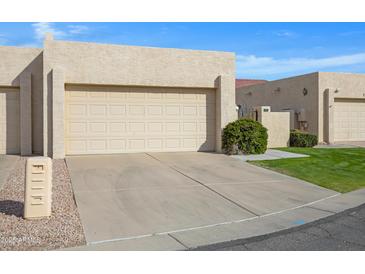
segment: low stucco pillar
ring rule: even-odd
[[[329,144],[334,143],[334,92],[327,88],[324,92],[324,124],[324,141]]]
[[[28,156],[32,154],[32,114],[31,105],[32,107],[31,98],[32,88],[31,73],[26,71],[20,75],[20,151],[21,155]]]
[[[237,119],[236,107],[235,100],[235,78],[232,76],[219,76],[216,80],[216,152],[222,152],[222,130],[228,123],[233,121]]]
[[[52,158],[57,159],[61,159],[65,157],[64,131],[64,113],[65,95],[64,84],[65,86],[64,73],[62,69],[56,68],[52,70]]]

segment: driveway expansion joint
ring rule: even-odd
[[[194,227],[180,229],[169,231],[161,232],[157,232],[148,234],[126,237],[110,239],[105,240],[88,242],[87,245],[92,245],[111,242],[116,242],[121,241],[132,240],[150,237],[165,235],[172,237],[172,234],[175,233],[191,231],[220,226],[246,222],[248,221],[259,220],[271,216],[280,214],[297,209],[307,207],[318,202],[324,201],[336,197],[342,194],[336,194],[331,196],[320,199],[306,204],[286,209],[279,211],[257,216],[236,220],[218,223],[205,225]],[[184,247],[186,245],[181,243]],[[190,247],[193,248],[195,247]]]
[[[232,203],[242,209],[257,217],[260,215],[247,208],[234,201],[233,200],[218,192],[208,186],[196,179],[195,179],[188,175],[182,172],[176,168],[169,165],[164,162],[153,156],[148,153],[145,154],[147,155],[159,162],[189,179],[194,181],[219,196],[231,203]]]
[[[167,235],[177,242],[181,245],[185,247],[184,248],[188,249],[190,247],[187,246],[181,241],[172,235],[173,234],[168,233]]]
[[[321,211],[326,212],[333,214],[336,214],[337,212],[329,210],[323,209],[313,206],[308,206],[308,208],[309,208]]]

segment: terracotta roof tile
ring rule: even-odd
[[[254,85],[267,82],[266,80],[247,79],[236,79],[235,83],[236,87],[236,89],[239,88],[243,87],[248,86]]]

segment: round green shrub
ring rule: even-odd
[[[261,154],[265,152],[267,148],[267,140],[268,138],[267,129],[258,122],[251,119],[240,119],[230,123],[224,128],[222,136],[222,147],[225,153],[230,154]]]
[[[318,144],[318,139],[316,135],[311,134],[297,130],[294,130],[290,132],[290,146],[293,147],[312,147]]]

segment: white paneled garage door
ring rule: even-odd
[[[215,147],[215,91],[207,89],[186,89],[118,87],[99,87],[66,85],[65,126],[65,143],[67,155],[78,154],[100,154],[134,152],[171,151],[214,151]]]
[[[365,100],[335,99],[334,110],[334,136],[335,141],[365,141]]]
[[[19,90],[12,88],[0,88],[0,154],[20,154],[20,106]]]

